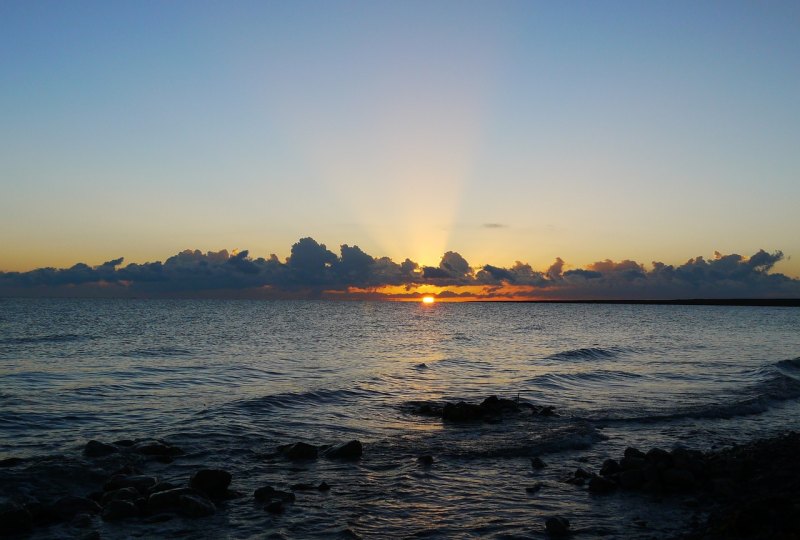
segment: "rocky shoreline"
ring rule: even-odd
[[[198,466],[180,483],[163,481],[159,477],[174,461],[184,459],[186,451],[161,439],[141,439],[110,442],[87,441],[80,458],[70,461],[75,470],[56,483],[34,460],[11,458],[0,460],[0,469],[11,473],[0,494],[0,537],[22,538],[55,527],[67,527],[85,540],[100,538],[97,528],[102,522],[155,524],[178,519],[197,520],[226,510],[226,502],[246,498],[267,515],[279,515],[304,492],[327,495],[333,487],[324,479],[293,484],[287,490],[264,484],[248,494],[237,489],[237,481],[226,469]],[[654,497],[691,496],[695,513],[681,538],[688,540],[719,540],[729,538],[764,539],[800,539],[800,433],[790,433],[713,452],[702,452],[678,448],[672,450],[627,448],[622,456],[608,458],[597,471],[580,468],[561,477],[561,481],[587,491],[591,496],[614,497],[617,492],[642,495],[643,504]],[[409,413],[438,418],[444,423],[502,422],[504,418],[555,415],[553,407],[542,407],[492,396],[479,403],[416,403]],[[329,460],[345,463],[361,460],[365,449],[359,440],[318,445],[298,441],[276,447],[274,451],[257,455],[258,459],[291,467],[293,463]],[[581,523],[570,528],[570,515],[551,515],[532,527],[553,538],[580,536]],[[533,455],[529,464],[535,471],[554,464]],[[433,467],[439,456],[418,455],[420,467]],[[529,494],[538,492],[543,486],[539,483],[525,490]],[[358,537],[349,529],[341,533],[348,537]],[[61,470],[65,461],[53,464]]]

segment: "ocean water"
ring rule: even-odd
[[[0,499],[36,494],[43,489],[85,495],[97,480],[85,470],[103,466],[80,455],[87,440],[163,438],[188,452],[171,464],[150,464],[147,473],[181,484],[200,466],[222,467],[233,474],[233,487],[248,496],[227,502],[215,516],[198,520],[178,518],[160,524],[93,522],[103,538],[156,537],[219,538],[301,538],[358,535],[365,538],[545,538],[542,521],[552,515],[566,515],[583,538],[670,538],[684,528],[693,511],[690,500],[677,496],[656,498],[624,493],[599,496],[559,480],[579,466],[596,471],[606,457],[619,457],[626,446],[713,449],[800,427],[800,309],[759,307],[473,303],[424,305],[400,303],[295,301],[1,299],[0,304],[0,458],[26,457],[25,465],[0,469]],[[413,404],[425,401],[480,401],[490,395],[556,407],[557,417],[510,417],[499,423],[456,425],[411,414]],[[328,445],[354,439],[364,443],[364,457],[356,464],[323,459],[301,465],[267,457],[276,446],[297,441]],[[285,490],[293,483],[325,481],[333,487],[329,493],[302,492],[284,514],[273,517],[254,502],[251,491],[266,484]],[[32,537],[65,537],[86,533],[61,526],[37,530]],[[530,467],[531,456],[540,456],[549,466],[538,472]],[[417,456],[433,455],[433,467],[420,466]],[[538,482],[544,487],[532,496],[524,488]]]

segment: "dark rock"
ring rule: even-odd
[[[280,446],[278,448],[278,452],[288,459],[293,461],[310,460],[318,459],[318,447],[302,442],[297,442],[292,444]]]
[[[118,447],[95,440],[90,440],[86,445],[83,452],[86,457],[100,457],[119,452]]]
[[[533,412],[535,415],[547,417],[555,416],[556,414],[554,406],[538,406],[534,408]]]
[[[0,460],[0,468],[4,468],[11,467],[15,466],[24,462],[24,459],[15,457],[10,457],[12,458],[8,458]]]
[[[577,468],[573,474],[574,479],[575,478],[590,479],[595,476],[591,473],[582,468]]]
[[[360,459],[363,453],[363,447],[361,442],[357,440],[351,440],[351,441],[335,446],[325,451],[325,456],[332,459],[349,460],[356,460]]]
[[[632,469],[630,470],[623,471],[618,475],[619,483],[622,488],[632,490],[639,489],[643,484],[645,480],[644,475],[640,469]]]
[[[606,459],[603,464],[600,471],[600,475],[605,476],[610,476],[619,472],[620,472],[621,468],[618,462],[612,459]]]
[[[654,463],[659,469],[665,469],[673,466],[673,457],[668,451],[658,448],[654,448],[647,452],[645,459],[649,463]]]
[[[178,506],[180,513],[185,516],[195,518],[209,516],[214,514],[216,509],[213,503],[197,494],[186,493],[181,495],[180,494]]]
[[[588,486],[588,490],[593,493],[609,493],[617,489],[617,484],[610,480],[604,477],[600,476],[595,476],[589,480]]]
[[[532,459],[531,457],[531,464],[532,468],[538,470],[546,467],[546,464],[541,458],[537,457],[533,457]]]
[[[325,492],[330,490],[332,488],[324,481],[322,481],[319,485],[317,489],[322,492]]]
[[[308,491],[317,490],[317,487],[311,484],[307,483],[297,483],[299,484],[294,484],[289,488],[293,491]]]
[[[275,499],[287,502],[294,502],[296,498],[294,493],[277,490],[270,486],[266,486],[261,488],[256,489],[253,496],[258,500],[271,500]]]
[[[278,501],[273,501],[266,505],[265,508],[266,511],[272,514],[278,514],[283,513],[285,509],[282,501],[276,500]]]
[[[434,458],[430,455],[422,455],[417,458],[417,460],[419,464],[427,467],[431,466],[434,462]]]
[[[101,540],[101,536],[99,532],[97,531],[91,531],[80,537],[79,538],[78,540]]]
[[[117,470],[111,475],[112,477],[117,476],[126,476],[141,475],[144,473],[140,469],[132,465],[128,464],[121,467]]]
[[[159,482],[149,490],[149,493],[152,494],[157,492],[170,490],[179,487],[169,482]]]
[[[687,490],[692,489],[695,485],[695,479],[693,474],[689,471],[685,469],[670,468],[662,471],[662,479],[665,485],[673,489],[682,490]]]
[[[640,469],[645,466],[646,462],[644,458],[634,457],[628,457],[626,456],[620,460],[619,465],[622,470]]]
[[[160,513],[146,516],[141,520],[145,523],[151,524],[162,523],[171,520],[174,516],[168,513]]]
[[[67,496],[59,499],[53,504],[51,510],[55,517],[65,521],[71,519],[77,514],[82,513],[93,514],[97,514],[101,513],[102,509],[98,503],[90,499],[73,496]]]
[[[106,492],[103,495],[101,501],[104,505],[114,500],[121,500],[134,501],[140,497],[140,493],[135,487],[127,487],[125,488],[121,488],[117,490]]]
[[[538,482],[530,486],[525,487],[525,491],[530,494],[532,494],[536,493],[542,489],[544,483]]]
[[[545,529],[547,533],[553,536],[565,536],[569,534],[570,523],[568,519],[560,516],[556,516],[545,519]]]
[[[464,422],[473,422],[482,421],[486,411],[479,405],[467,403],[462,401],[457,403],[447,403],[442,410],[442,419],[447,421],[459,423]]]
[[[152,493],[147,500],[147,510],[151,513],[158,513],[172,510],[178,507],[181,495],[198,494],[192,488],[176,488],[175,489],[165,490]]]
[[[89,528],[92,524],[93,520],[91,514],[77,514],[73,519],[70,524],[77,528]]]
[[[144,441],[136,444],[134,448],[135,451],[140,454],[150,456],[178,456],[184,453],[180,448],[170,445],[161,441]]]
[[[143,475],[136,475],[128,476],[116,475],[104,484],[104,491],[112,491],[128,487],[132,487],[139,491],[142,494],[146,494],[148,490],[157,484],[158,482],[157,478]]]
[[[33,519],[29,511],[19,504],[12,502],[7,502],[0,505],[0,535],[8,535],[27,532],[33,527]]]
[[[194,474],[190,480],[190,486],[204,493],[213,498],[224,496],[230,483],[232,478],[230,474],[226,471],[218,469],[201,469]]]
[[[643,459],[647,456],[645,453],[637,449],[632,447],[628,447],[624,452],[624,457],[629,458],[638,458]]]
[[[136,517],[139,515],[139,508],[132,502],[128,500],[111,500],[105,507],[102,514],[102,519],[105,521],[116,521]]]
[[[128,448],[133,446],[136,444],[135,441],[128,439],[121,439],[123,440],[114,441],[112,444],[118,447],[123,447]]]

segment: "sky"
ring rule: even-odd
[[[124,256],[125,264],[164,261],[186,249],[208,252],[247,250],[252,260],[276,254],[282,265],[297,240],[309,237],[333,250],[345,243],[372,255],[437,268],[448,251],[461,255],[477,272],[486,265],[512,269],[518,260],[543,273],[560,257],[566,270],[588,270],[600,261],[635,261],[650,273],[654,260],[678,268],[694,258],[783,252],[768,270],[800,278],[800,5],[795,2],[179,2],[35,2],[3,0],[0,13],[0,272],[27,272],[40,267],[70,268],[78,262],[94,267]]]

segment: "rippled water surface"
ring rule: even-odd
[[[626,446],[711,448],[800,427],[800,310],[796,308],[547,304],[409,304],[358,302],[313,302],[101,300],[4,300],[0,300],[0,457],[40,458],[60,455],[53,476],[82,466],[80,451],[86,441],[159,436],[186,449],[188,456],[156,472],[165,479],[182,479],[202,464],[231,470],[237,489],[325,480],[334,487],[329,493],[303,494],[285,515],[269,516],[249,498],[229,502],[225,511],[205,520],[129,526],[101,524],[103,537],[170,535],[216,538],[331,536],[348,530],[364,537],[543,537],[542,519],[555,513],[569,515],[582,537],[667,538],[688,514],[677,499],[646,508],[632,494],[596,497],[558,479],[578,465],[594,469],[607,457],[617,457]],[[556,418],[508,419],[498,424],[456,425],[410,414],[410,403],[431,400],[480,400],[492,394],[557,408]],[[278,445],[296,441],[325,444],[359,439],[366,445],[362,461],[352,464],[324,460],[297,466],[262,458]],[[542,473],[531,470],[529,457],[539,454],[549,465]],[[434,455],[434,467],[421,467],[415,459],[422,454]],[[546,486],[532,497],[523,488],[540,480]],[[645,512],[649,515],[645,531],[631,521]]]

